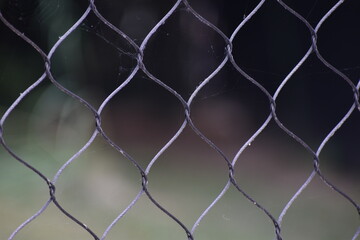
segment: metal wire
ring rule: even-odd
[[[192,240],[197,229],[201,222],[232,186],[235,189],[268,217],[272,221],[274,229],[274,238],[278,240],[283,239],[281,233],[281,224],[288,210],[316,175],[332,190],[340,194],[343,198],[354,206],[360,216],[360,207],[350,196],[330,182],[320,170],[320,154],[323,148],[349,118],[355,110],[360,110],[359,95],[360,82],[355,86],[350,78],[327,61],[321,54],[317,46],[317,33],[322,25],[341,5],[345,1],[338,1],[321,19],[314,27],[302,16],[282,1],[277,0],[278,4],[300,22],[306,26],[310,33],[311,45],[306,53],[281,82],[273,95],[261,84],[242,69],[234,59],[232,42],[237,36],[241,28],[251,21],[253,17],[263,6],[266,0],[261,0],[248,16],[241,21],[229,37],[222,31],[196,11],[187,0],[177,0],[169,10],[162,18],[149,32],[140,45],[109,21],[98,11],[95,0],[90,0],[87,8],[81,17],[58,40],[47,54],[36,44],[7,20],[0,11],[0,19],[2,23],[38,53],[43,58],[45,72],[15,100],[0,119],[0,143],[11,156],[40,177],[49,188],[49,198],[37,212],[17,227],[7,240],[12,240],[26,226],[42,214],[52,203],[67,217],[77,224],[81,228],[90,234],[91,238],[104,240],[114,227],[140,199],[143,194],[172,221],[176,222],[185,233],[187,239]],[[58,89],[81,104],[91,112],[96,123],[90,138],[76,153],[61,166],[51,180],[40,171],[18,155],[7,143],[2,133],[8,118],[25,98],[31,94],[40,84],[48,79]],[[113,148],[135,166],[142,181],[137,195],[121,213],[107,227],[101,237],[83,222],[66,210],[56,198],[56,185],[65,168],[69,167],[84,151],[90,147],[98,136],[103,138],[109,146]],[[153,165],[175,141],[183,132],[188,125],[193,132],[222,158],[228,169],[228,180],[221,191],[212,202],[199,216],[190,229],[176,216],[160,204],[148,188],[148,175]],[[125,81],[120,84],[113,92],[106,97],[97,109],[88,102],[59,83],[53,75],[51,67],[51,59],[54,54],[67,38],[88,18],[92,12],[95,16],[112,31],[127,42],[133,49],[133,55],[137,62],[136,66],[131,72]],[[142,167],[137,160],[114,142],[103,129],[101,119],[103,111],[110,101],[122,91],[133,79],[138,72],[145,74],[150,80],[164,89],[174,96],[183,107],[184,115],[183,123],[172,137],[155,155],[146,167]],[[174,13],[180,8],[184,9],[202,24],[220,37],[226,46],[223,59],[213,72],[198,85],[187,101],[179,93],[151,73],[147,68],[143,60],[147,44]],[[266,208],[242,189],[235,176],[235,165],[246,149],[267,127],[272,120],[280,129],[311,154],[313,163],[313,170],[310,175],[295,193],[284,207],[278,218]],[[294,73],[298,71],[311,55],[315,55],[324,65],[340,77],[352,89],[354,102],[346,114],[327,135],[316,150],[312,149],[306,142],[290,130],[279,118],[276,111],[276,101],[284,86],[291,80]],[[192,105],[199,93],[226,65],[229,65],[263,93],[269,101],[269,114],[265,121],[239,149],[233,158],[229,158],[224,151],[208,138],[204,132],[200,131],[192,119],[191,110]],[[359,229],[357,229],[352,240],[356,239],[359,234]]]

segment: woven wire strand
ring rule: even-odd
[[[322,24],[328,19],[333,12],[337,10],[344,1],[339,1],[325,14],[314,28],[309,24],[307,20],[287,5],[283,1],[277,0],[278,4],[304,24],[309,29],[312,45],[302,58],[283,80],[272,95],[259,82],[244,71],[235,61],[232,50],[232,42],[244,25],[256,14],[267,0],[261,0],[248,16],[243,19],[235,29],[229,38],[219,29],[195,10],[187,0],[177,0],[166,13],[149,32],[139,46],[128,36],[104,17],[97,8],[94,0],[89,0],[89,4],[83,14],[59,39],[47,54],[29,38],[4,18],[0,11],[0,18],[1,22],[35,50],[43,58],[45,72],[16,99],[6,111],[0,121],[0,143],[11,156],[38,175],[48,186],[50,195],[45,204],[33,215],[17,227],[7,240],[12,240],[21,230],[44,212],[52,202],[61,212],[87,232],[96,240],[105,239],[111,230],[127,213],[137,202],[144,195],[158,208],[173,221],[177,223],[185,232],[188,239],[194,239],[194,234],[201,222],[226,193],[230,187],[233,187],[247,199],[267,215],[273,223],[275,232],[275,239],[281,240],[281,224],[287,211],[316,175],[328,186],[352,204],[360,216],[360,207],[351,197],[331,183],[320,170],[319,157],[322,150],[330,139],[341,127],[356,109],[360,111],[359,96],[360,80],[356,87],[347,76],[324,59],[317,47],[317,33]],[[51,180],[24,159],[19,157],[7,144],[3,135],[4,126],[9,116],[25,98],[33,92],[41,83],[48,79],[60,91],[79,102],[92,113],[96,125],[90,138],[76,153],[61,166]],[[84,223],[63,208],[56,198],[56,184],[65,169],[72,163],[85,151],[91,146],[97,136],[101,137],[120,154],[133,164],[142,180],[139,192],[129,204],[108,226],[100,238]],[[147,188],[149,172],[154,164],[182,133],[187,126],[223,159],[228,168],[229,179],[221,191],[206,209],[199,216],[190,230],[185,224],[157,201]],[[97,109],[85,100],[57,82],[51,72],[51,58],[60,45],[84,22],[91,12],[112,31],[131,45],[134,50],[137,64],[126,79],[110,94],[106,97]],[[119,94],[132,80],[139,71],[143,72],[148,78],[174,96],[183,105],[184,115],[183,122],[177,131],[163,147],[158,151],[144,169],[135,159],[112,140],[101,127],[101,114],[113,97]],[[180,7],[184,8],[202,24],[221,37],[226,45],[222,62],[217,66],[209,76],[204,79],[192,93],[187,101],[181,95],[147,70],[143,60],[147,44],[151,39],[174,13]],[[260,135],[270,122],[274,121],[279,128],[306,150],[312,154],[314,169],[310,175],[291,198],[282,211],[277,220],[268,209],[261,205],[243,190],[240,187],[236,180],[234,166],[248,146]],[[276,99],[285,85],[289,82],[296,71],[301,68],[311,54],[315,54],[321,62],[344,80],[352,89],[354,96],[354,102],[346,114],[325,137],[315,152],[308,144],[286,127],[276,115]],[[264,122],[240,148],[232,159],[228,158],[223,151],[202,132],[198,128],[192,120],[191,115],[191,105],[198,94],[227,64],[231,65],[236,71],[259,89],[269,100],[270,113]],[[360,231],[358,227],[352,239],[356,240]]]

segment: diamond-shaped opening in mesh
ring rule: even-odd
[[[188,98],[198,85],[202,81],[221,63],[225,56],[225,45],[224,41],[215,31],[201,23],[197,18],[185,11],[177,11],[170,18],[153,36],[150,40],[145,51],[145,64],[147,68],[153,75],[178,92],[186,99]]]

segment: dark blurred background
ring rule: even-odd
[[[125,80],[136,64],[133,48],[91,14],[77,30],[61,45],[52,58],[52,70],[58,81],[96,106],[113,90]],[[224,40],[181,7],[175,13],[150,40],[145,51],[145,64],[150,72],[187,99],[199,83],[214,70],[224,57]],[[235,37],[233,53],[238,64],[272,94],[290,71],[310,47],[310,34],[306,26],[284,9],[275,1],[268,1]],[[280,94],[277,103],[277,109],[280,120],[316,150],[322,140],[348,110],[353,101],[352,90],[346,82],[322,64],[313,54],[292,78]],[[194,121],[216,143],[244,140],[250,135],[240,136],[240,130],[247,130],[240,125],[246,120],[255,130],[269,113],[269,105],[266,96],[228,65],[200,92],[193,105],[193,109],[204,109],[193,113]],[[112,113],[111,119],[106,117],[109,128],[120,142],[143,141],[161,138],[157,132],[172,131],[183,119],[183,113],[178,100],[140,73],[109,105],[108,112]],[[55,42],[81,15],[87,7],[87,1],[46,0],[1,0],[0,8],[5,18],[28,36],[47,53]],[[360,5],[357,1],[346,1],[323,25],[318,35],[318,47],[323,57],[344,73],[356,84],[360,76],[360,31],[358,26]],[[0,102],[3,113],[22,91],[39,77],[44,70],[43,62],[38,54],[1,23],[0,30]],[[174,1],[156,1],[144,0],[120,1],[104,0],[96,3],[99,10],[106,18],[140,45],[149,31],[171,7]],[[198,0],[190,2],[194,9],[229,36],[241,21],[257,5],[257,1],[232,1]],[[358,112],[356,112],[328,145],[328,150],[337,169],[358,173],[360,162],[358,152],[360,129]],[[314,26],[337,1],[308,1],[286,1],[287,4],[303,16]],[[48,81],[38,88],[39,94],[33,94],[20,108],[30,113],[39,99],[51,86]]]

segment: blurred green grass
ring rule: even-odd
[[[128,205],[140,189],[141,182],[137,169],[99,139],[94,145],[64,171],[57,184],[57,199],[63,207],[86,224],[100,236],[113,219]],[[191,155],[171,151],[164,158],[160,158],[149,175],[149,190],[156,200],[190,228],[200,214],[218,194],[226,182],[226,166],[218,167],[204,164],[208,159],[191,159]],[[358,224],[358,218],[354,209],[348,202],[325,186],[316,178],[285,216],[283,224],[283,239],[350,239]],[[2,151],[1,156],[0,180],[1,198],[0,239],[7,239],[11,233],[18,225],[37,211],[48,200],[48,190],[46,184],[37,176]],[[268,239],[274,236],[272,223],[265,214],[251,204],[235,188],[231,188],[224,197],[203,220],[195,233],[196,239]],[[258,167],[256,172],[245,172],[251,168],[250,163],[246,163],[237,175],[241,187],[277,217],[286,202],[310,172],[309,169],[285,167],[280,170],[273,167],[270,172]],[[109,234],[108,239],[183,239],[187,237],[180,227],[158,209],[143,195],[141,199],[115,227]],[[52,203],[43,214],[19,233],[15,239],[90,239],[87,233],[63,215]],[[49,157],[37,156],[29,150],[22,149],[26,158],[37,159],[32,162],[50,177],[71,154],[64,151]],[[352,179],[340,180],[347,191],[357,195],[357,185],[352,186]],[[275,177],[282,174],[282,178]]]
[[[134,198],[141,187],[141,179],[138,171],[131,162],[113,149],[99,136],[92,145],[77,159],[66,168],[56,184],[56,197],[63,208],[90,227],[99,237],[106,228],[126,207]],[[227,182],[228,172],[226,163],[209,147],[200,140],[190,129],[186,129],[176,142],[163,154],[153,166],[149,174],[149,191],[158,202],[178,218],[190,229],[200,215],[216,197]],[[22,158],[31,164],[51,179],[62,165],[86,142],[93,130],[93,123],[89,113],[69,104],[63,103],[63,99],[53,98],[59,117],[47,117],[48,109],[35,109],[32,115],[17,109],[6,122],[4,135],[10,147]],[[243,153],[236,166],[236,178],[240,187],[268,210],[276,219],[290,198],[312,172],[312,160],[298,144],[289,142],[287,137],[280,137],[271,130],[265,132]],[[283,239],[325,239],[329,240],[350,239],[354,233],[359,221],[356,211],[344,198],[326,186],[316,177],[308,187],[289,210],[283,221],[282,228]],[[7,239],[20,224],[39,210],[49,197],[49,191],[45,181],[14,159],[1,148],[0,153],[0,239]],[[270,239],[274,237],[274,228],[270,219],[232,186],[224,197],[220,200],[199,225],[194,235],[196,239]],[[162,212],[144,195],[137,203],[115,226],[106,239],[183,239],[187,236],[180,226]],[[50,204],[44,213],[20,232],[15,239],[26,240],[90,239],[91,236],[59,211],[54,205]],[[131,140],[132,144],[125,144],[125,150],[137,160],[145,168],[155,154],[166,141],[153,138],[151,142]],[[336,185],[350,195],[355,201],[360,198],[358,177],[338,173],[324,164],[325,175]],[[239,143],[220,142],[221,147],[229,156],[233,156],[239,147]],[[123,143],[130,136],[121,136]]]

